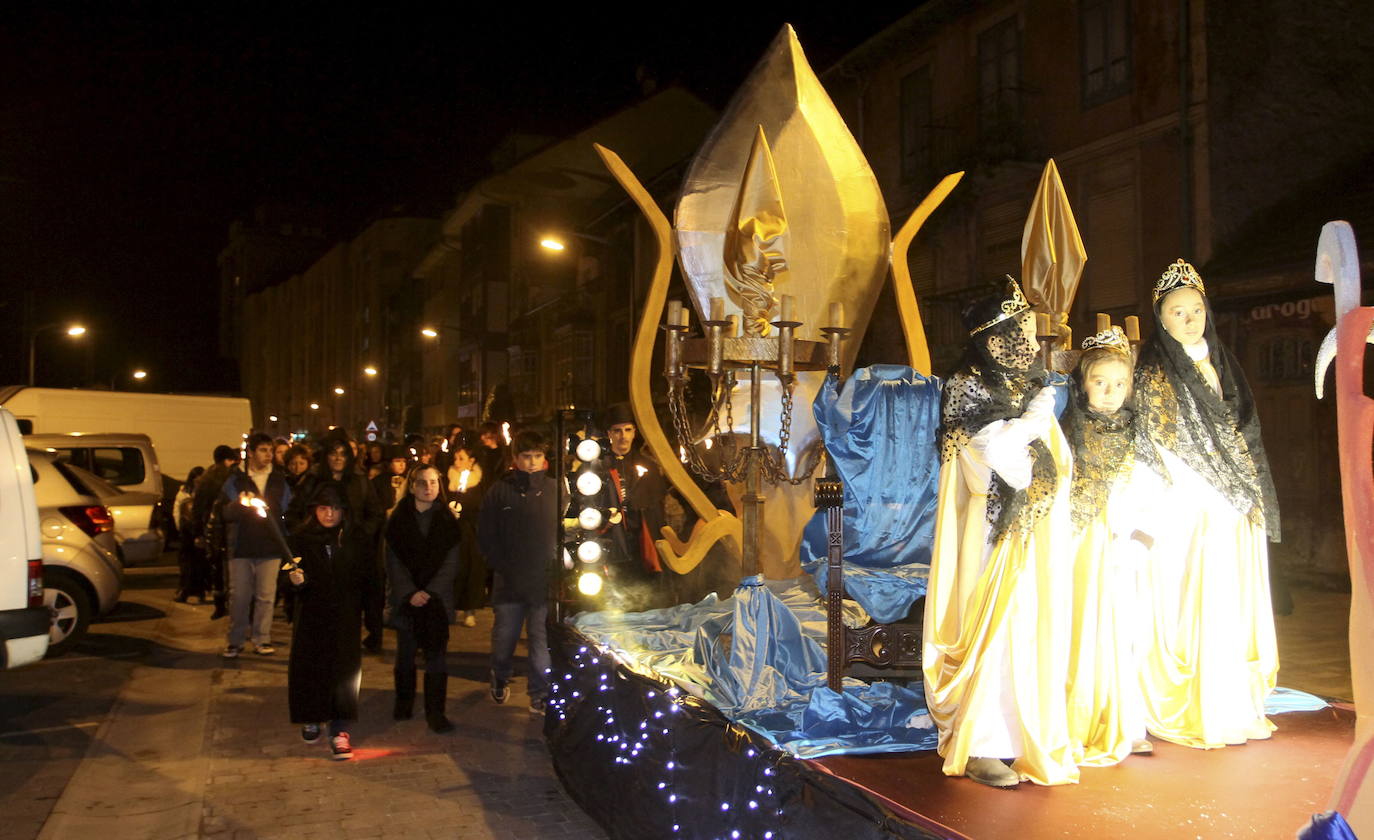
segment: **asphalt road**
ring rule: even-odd
[[[165,612],[155,604],[165,601],[167,592],[176,585],[176,565],[159,565],[127,569],[121,601],[107,617],[91,625],[87,636],[64,656],[46,659],[28,667],[0,673],[0,816],[5,826],[4,835],[15,840],[35,837],[90,746],[91,740],[135,667],[147,660],[157,646],[151,640],[152,628]],[[166,554],[163,562],[174,561],[174,554]]]

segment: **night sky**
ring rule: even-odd
[[[289,4],[289,10],[239,3],[6,3],[0,13],[0,316],[8,329],[0,364],[0,384],[24,382],[27,349],[22,336],[24,293],[34,289],[38,324],[77,318],[92,328],[84,347],[53,332],[39,338],[38,385],[71,386],[118,375],[123,388],[134,365],[148,367],[150,390],[214,390],[234,387],[233,364],[217,359],[218,253],[226,245],[228,224],[268,200],[306,202],[327,208],[339,238],[348,238],[377,209],[399,204],[438,217],[463,187],[486,173],[488,152],[511,130],[557,136],[579,130],[639,97],[636,69],[644,67],[663,85],[680,82],[714,106],[721,108],[785,21],[791,21],[818,72],[906,11],[833,3],[830,11],[752,16],[748,5],[656,4],[616,25],[591,19],[589,3],[565,6],[573,18],[548,16],[528,4],[492,4],[480,14],[467,4],[363,10],[336,4]]]

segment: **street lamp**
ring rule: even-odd
[[[420,330],[421,335],[427,338],[433,339],[438,337],[439,334],[436,328],[430,327],[425,327]]]
[[[36,341],[39,334],[48,331],[64,326],[55,322],[35,328],[29,334],[28,379],[28,385],[33,386],[35,382]],[[71,324],[65,326],[65,333],[70,337],[79,337],[84,335],[88,330],[81,324]]]
[[[318,402],[309,402],[309,408],[314,411],[319,410],[320,406]]]
[[[335,386],[333,390],[334,394],[338,396],[342,396],[345,392],[345,389],[341,386]]]
[[[551,251],[560,252],[565,250],[567,246],[561,239],[553,236],[547,236],[540,239],[539,245],[544,248]]]
[[[146,379],[148,375],[146,371],[141,369],[136,369],[132,374],[132,378],[140,381]]]
[[[374,377],[378,375],[378,370],[375,366],[369,365],[363,368],[363,372],[366,376],[370,377]]]

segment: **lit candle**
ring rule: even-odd
[[[460,473],[459,488],[459,492],[464,492],[466,491],[471,469],[463,469]]]

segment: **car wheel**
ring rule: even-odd
[[[74,576],[62,572],[45,570],[43,576],[44,604],[49,610],[52,617],[48,655],[55,656],[63,654],[85,635],[93,613],[92,601],[84,588]]]

